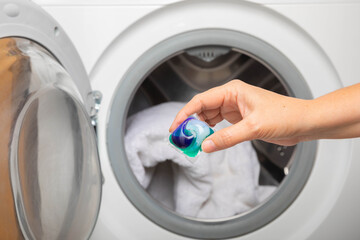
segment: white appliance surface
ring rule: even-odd
[[[109,0],[104,1],[98,0],[89,1],[71,0],[34,0],[56,19],[69,36],[79,52],[94,88],[103,92],[104,97],[98,126],[100,158],[105,181],[103,187],[102,205],[97,225],[93,233],[92,239],[185,239],[185,237],[172,233],[160,227],[142,215],[129,201],[118,185],[111,169],[106,149],[106,126],[112,94],[119,80],[133,62],[150,46],[171,33],[151,33],[144,22],[133,25],[146,15],[177,1],[155,0],[141,0],[131,1]],[[349,140],[325,140],[319,141],[316,161],[309,179],[302,192],[290,207],[276,219],[260,229],[239,238],[240,239],[352,239],[360,237],[360,209],[359,205],[360,199],[360,139]],[[322,50],[324,55],[328,57],[340,80],[327,83],[327,79],[314,80],[308,83],[315,97],[338,88],[360,82],[360,1],[322,1],[260,0],[254,2],[262,4],[286,17],[302,28],[304,32],[310,36]],[[121,41],[113,46],[130,46],[135,44],[126,42],[142,30],[144,38],[138,40],[139,49],[123,47],[122,52],[114,66],[119,65],[118,79],[99,79],[102,63],[99,58],[112,54],[108,47],[118,37]],[[192,26],[186,25],[187,14],[192,15],[190,11],[183,13],[184,25],[175,25],[176,29],[189,29],[212,23],[197,23]],[[286,45],[287,37],[264,29],[273,41],[278,40],[279,45]],[[315,73],[318,66],[312,62],[311,56],[302,55],[297,58],[308,58],[308,68],[313,68]],[[171,16],[163,19],[159,24],[172,23]],[[202,11],[209,11],[209,15],[217,12],[210,8]],[[216,26],[230,27],[219,21]]]

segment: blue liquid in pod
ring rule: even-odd
[[[179,149],[185,154],[190,157],[195,157],[201,150],[201,145],[205,138],[206,138],[215,132],[205,123],[193,117],[189,117],[175,129],[175,131],[170,135],[169,140],[173,145]]]

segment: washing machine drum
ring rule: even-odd
[[[85,106],[84,91],[89,91],[90,87],[84,69],[79,67],[80,61],[66,36],[57,36],[60,30],[53,21],[37,7],[28,2],[16,2],[0,5],[5,14],[0,17],[0,102],[1,109],[0,116],[1,122],[0,133],[0,237],[7,239],[85,239],[89,237],[95,224],[99,209],[101,190],[101,176],[94,130],[88,112],[92,106]],[[23,20],[27,14],[31,15],[31,19],[25,25]],[[62,48],[58,43],[65,44],[66,48]],[[56,52],[63,54],[54,55],[52,49]],[[74,64],[74,68],[64,69]],[[71,78],[76,77],[76,82]],[[78,90],[81,85],[82,91]]]

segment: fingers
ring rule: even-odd
[[[212,119],[218,116],[216,115],[219,115],[219,111],[220,112],[218,108],[217,109],[205,110],[202,112],[198,114],[198,115],[200,119],[200,120],[204,121]]]
[[[216,125],[217,123],[221,122],[224,118],[221,113],[219,108],[211,110],[206,110],[198,114],[200,120],[205,122],[212,127]]]
[[[211,110],[216,109],[222,106],[224,97],[225,88],[223,86],[221,87],[217,87],[197,95],[182,108],[176,116],[169,130],[171,132],[177,128],[186,118],[195,113],[200,114],[200,116],[202,112],[206,110]]]
[[[222,121],[224,119],[220,113],[214,117],[210,119],[207,119],[205,120],[207,124],[208,123],[211,127],[213,127],[218,123]]]
[[[244,120],[229,127],[220,130],[216,132],[207,138],[205,140],[202,144],[202,150],[208,153],[220,150],[231,147],[241,142],[251,140],[255,138],[253,131],[251,131]]]

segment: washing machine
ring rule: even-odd
[[[281,94],[306,99],[315,98],[340,88],[359,82],[360,40],[360,1],[320,0],[287,0],[221,1],[205,0],[187,1],[153,0],[116,1],[46,0],[2,0],[0,17],[1,107],[1,183],[0,232],[3,239],[271,239],[359,239],[360,203],[360,139],[322,140],[300,143],[292,147],[279,146],[259,141],[252,142],[261,166],[258,184],[276,186],[276,192],[248,211],[227,217],[203,219],[181,215],[163,205],[140,185],[130,167],[124,144],[125,128],[130,115],[164,102],[175,101],[185,102],[198,93],[236,78]]]

